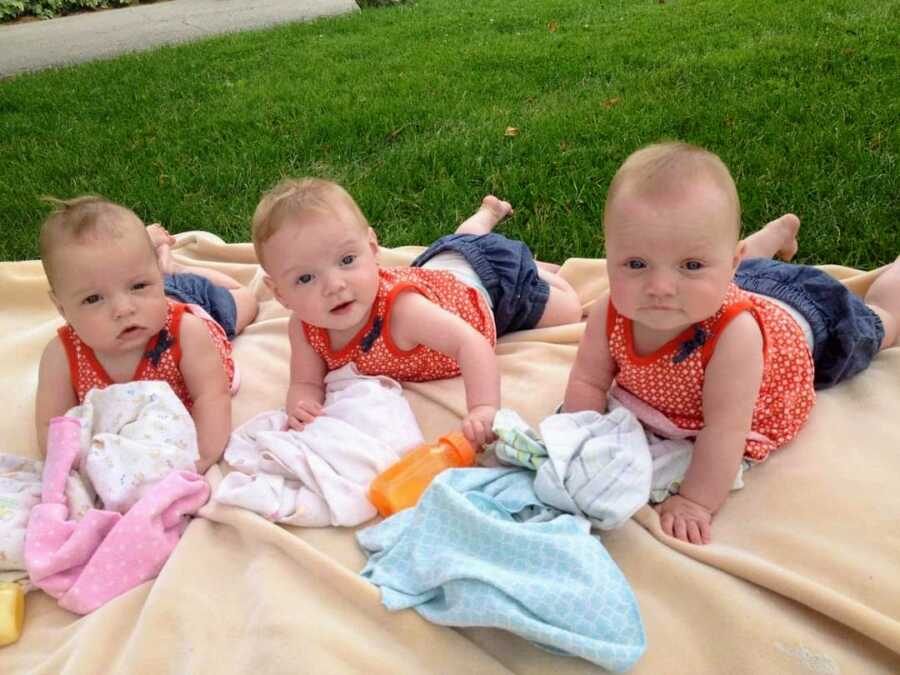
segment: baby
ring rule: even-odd
[[[777,254],[789,260],[797,250],[798,219],[790,213],[740,242],[740,205],[734,181],[724,163],[713,153],[686,144],[665,142],[638,150],[626,160],[610,184],[603,220],[610,287],[591,311],[566,391],[564,410],[606,410],[609,389],[616,379],[616,398],[646,420],[661,413],[675,426],[695,433],[693,458],[678,492],[657,507],[665,533],[694,544],[709,543],[712,517],[724,503],[743,457],[757,462],[792,439],[807,419],[815,399],[814,388],[828,387],[865,369],[879,350],[894,345],[900,320],[900,262],[895,261],[872,285],[863,302],[830,276],[817,269],[768,259]]]
[[[290,384],[285,405],[291,428],[300,429],[321,413],[324,396],[323,380],[326,373],[352,361],[363,374],[380,374],[407,381],[426,381],[463,375],[468,411],[461,426],[465,435],[477,447],[493,440],[492,422],[500,401],[500,382],[494,347],[497,337],[512,331],[576,322],[581,318],[581,304],[574,290],[547,265],[535,263],[526,245],[490,231],[512,211],[509,204],[489,195],[478,212],[462,224],[454,234],[439,239],[407,268],[382,268],[377,264],[378,238],[352,197],[339,185],[319,178],[285,179],[262,198],[253,218],[253,243],[270,288],[279,302],[293,313],[288,326],[291,349]]]
[[[50,286],[50,298],[66,322],[44,350],[40,363],[35,415],[40,449],[44,452],[49,421],[82,402],[89,389],[138,380],[166,380],[191,413],[197,429],[200,458],[197,470],[202,473],[221,456],[231,430],[231,391],[234,369],[226,330],[210,317],[208,311],[235,318],[225,322],[232,332],[239,331],[256,306],[237,311],[231,294],[189,279],[186,284],[177,279],[167,279],[174,289],[201,289],[203,297],[190,298],[207,312],[167,297],[157,251],[145,226],[133,211],[98,197],[90,196],[55,202],[58,207],[42,226],[40,237],[41,258]]]

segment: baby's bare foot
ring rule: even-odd
[[[510,203],[502,200],[493,195],[487,195],[482,202],[481,209],[489,212],[494,219],[494,225],[502,221],[513,213],[513,209]]]
[[[169,234],[167,230],[158,223],[154,223],[146,227],[148,235],[156,250],[159,267],[163,274],[172,274],[176,272],[176,266],[171,254],[171,248],[176,242],[176,238]]]
[[[146,228],[148,234],[154,246],[157,247],[164,243],[170,246],[174,245],[176,243],[176,239],[163,227],[158,223],[153,223]]]
[[[172,257],[170,244],[163,243],[156,246],[156,251],[158,262],[160,269],[163,274],[173,274],[177,272],[176,265]]]
[[[780,243],[776,255],[785,261],[790,261],[796,254],[798,250],[797,234],[800,226],[800,219],[794,214],[788,213],[769,223],[764,227],[767,229],[771,228]]]

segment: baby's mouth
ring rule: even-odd
[[[127,327],[120,332],[118,338],[127,338],[133,335],[141,330],[141,326],[136,325],[132,325]]]
[[[353,303],[352,300],[340,304],[332,308],[329,312],[339,314],[348,310]]]

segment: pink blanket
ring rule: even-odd
[[[42,501],[32,509],[26,533],[25,550],[26,567],[33,583],[58,600],[61,607],[80,614],[86,614],[134,587],[157,576],[174,548],[188,522],[188,515],[196,512],[208,499],[209,487],[203,478],[194,473],[182,471],[173,472],[150,489],[124,516],[119,512],[91,509],[79,521],[70,520],[64,493],[66,478],[78,458],[80,423],[73,417],[57,417],[51,421],[43,476]]]

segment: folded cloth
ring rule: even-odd
[[[59,600],[60,606],[78,613],[88,613],[135,586],[156,576],[187,525],[187,515],[199,509],[208,500],[209,488],[203,478],[192,472],[173,472],[152,485],[124,517],[118,511],[90,509],[78,520],[71,518],[65,488],[70,472],[80,461],[82,421],[72,417],[55,417],[50,422],[47,441],[47,458],[43,466],[40,504],[33,507],[29,515],[24,548],[25,566],[32,583]]]
[[[115,511],[89,510],[80,521],[69,520],[67,505],[58,503],[41,503],[32,510],[27,532],[25,553],[27,568],[32,581],[43,590],[57,598],[61,607],[80,614],[86,614],[134,587],[157,576],[177,543],[188,522],[187,516],[197,511],[208,500],[209,488],[202,476],[188,472],[173,472],[151,487],[146,493],[124,516]]]
[[[598,539],[589,535],[589,521],[548,508],[534,495],[532,473],[520,469],[492,468],[446,470],[435,479],[414,509],[404,510],[375,526],[356,532],[357,540],[370,559],[360,574],[381,588],[383,604],[391,611],[411,607],[428,620],[441,625],[497,627],[513,632],[553,652],[578,656],[611,670],[622,671],[632,667],[645,650],[645,636],[635,597],[621,572]]]
[[[648,502],[657,503],[676,493],[690,463],[693,446],[686,438],[663,438],[645,429],[633,413],[611,398],[609,412],[584,411],[551,415],[540,422],[540,434],[535,433],[514,410],[502,409],[496,414],[493,429],[499,439],[490,447],[499,462],[536,470],[534,492],[545,503],[566,512],[584,516],[600,529],[613,529],[619,527]],[[732,489],[742,488],[743,465],[737,475]]]
[[[172,472],[181,470],[194,472],[199,455],[195,425],[189,413],[168,384],[162,381],[137,381],[89,391],[82,404],[69,410],[65,416],[81,419],[80,462],[82,475],[95,491],[105,509],[124,513],[154,485]]]
[[[25,537],[30,511],[41,502],[43,461],[19,456],[0,453],[0,581],[19,581],[27,578],[24,553]],[[73,472],[66,477],[65,495],[75,518],[81,518],[93,505],[93,498],[78,475]],[[26,591],[32,589],[29,582],[24,583]]]
[[[396,461],[407,451],[423,442],[420,429],[398,383],[390,378],[361,376],[351,363],[328,374],[325,379],[326,395],[322,414],[300,431],[287,429],[287,416],[283,410],[261,413],[234,431],[224,454],[226,462],[236,470],[222,480],[214,495],[216,501],[248,509],[276,522],[300,526],[354,526],[375,516],[377,511],[367,498],[368,487],[372,479]]]

